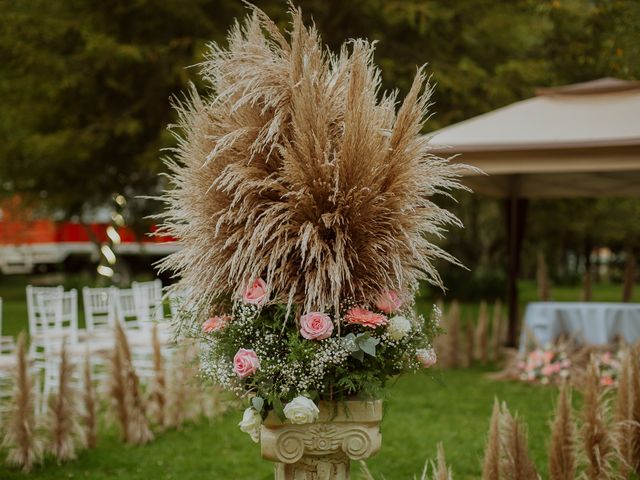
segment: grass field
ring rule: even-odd
[[[554,388],[490,380],[486,377],[487,369],[473,368],[467,370],[432,372],[428,375],[408,376],[400,379],[392,389],[385,405],[385,417],[382,424],[383,444],[381,452],[369,461],[370,468],[377,478],[408,480],[421,471],[425,459],[434,457],[437,443],[442,442],[456,479],[479,479],[484,442],[494,396],[505,402],[528,423],[530,448],[542,476],[546,478],[546,454],[549,425],[556,393]],[[142,480],[147,479],[272,479],[272,469],[269,463],[260,459],[259,447],[237,428],[241,412],[229,412],[213,422],[187,426],[182,430],[165,432],[149,445],[140,447],[124,446],[118,439],[116,430],[112,427],[104,428],[96,450],[82,452],[77,461],[59,467],[49,458],[44,467],[39,467],[28,477],[0,465],[0,480],[27,478],[53,480],[69,478]],[[0,296],[4,297],[4,334],[15,334],[26,326],[26,310],[23,283],[0,284]],[[620,297],[620,286],[599,285],[594,287],[595,300],[617,301]],[[558,288],[553,291],[555,299],[579,300],[579,292],[574,288]],[[523,303],[535,298],[535,284],[524,282],[521,289]],[[463,315],[471,316],[477,312],[477,305],[463,305]],[[638,288],[634,300],[640,301]]]
[[[494,396],[507,402],[511,409],[519,411],[530,427],[530,444],[534,458],[544,473],[548,424],[555,396],[555,389],[514,383],[492,381],[485,378],[485,370],[471,369],[436,373],[436,377],[425,375],[408,376],[400,379],[391,390],[389,399],[385,403],[385,415],[382,426],[383,446],[379,454],[367,463],[376,476],[388,479],[410,479],[420,471],[426,458],[434,458],[437,442],[443,442],[449,461],[453,466],[456,479],[479,479],[484,442]],[[71,478],[140,480],[147,479],[216,479],[223,480],[272,478],[271,465],[260,459],[259,447],[237,428],[241,412],[229,412],[210,424],[191,425],[178,432],[166,432],[150,445],[138,447],[125,446],[119,442],[113,429],[100,437],[100,443],[95,450],[82,452],[77,460],[60,467],[50,458],[44,467],[37,468],[28,478],[47,480]],[[27,478],[21,474],[0,465],[0,480]]]

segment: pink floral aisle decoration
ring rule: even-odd
[[[461,188],[458,178],[468,167],[435,156],[423,131],[432,92],[422,67],[402,103],[395,92],[380,92],[381,72],[373,63],[374,43],[358,39],[346,43],[337,55],[327,51],[314,27],[305,27],[300,10],[292,9],[290,31],[286,35],[262,12],[254,7],[246,20],[230,29],[227,49],[213,43],[201,68],[207,96],[193,90],[182,100],[175,100],[179,123],[172,127],[178,144],[168,161],[170,183],[162,198],[167,207],[161,232],[179,239],[183,248],[162,261],[162,268],[173,271],[180,280],[174,288],[187,294],[185,313],[179,318],[179,332],[200,339],[202,374],[245,400],[247,408],[239,427],[259,442],[261,424],[272,411],[285,423],[310,424],[322,416],[321,403],[357,399],[376,399],[392,377],[434,366],[433,337],[438,333],[439,311],[425,317],[415,311],[413,299],[421,280],[442,286],[433,262],[438,259],[457,261],[433,243],[448,227],[461,225],[457,218],[433,202],[434,195]]]

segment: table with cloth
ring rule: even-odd
[[[528,304],[525,312],[524,325],[520,342],[520,350],[524,351],[527,345],[527,335],[531,335],[536,342],[543,346],[552,342],[562,336],[570,338],[580,343],[598,345],[610,343],[618,339],[623,339],[630,343],[637,341],[640,337],[640,303],[563,302],[534,302]]]

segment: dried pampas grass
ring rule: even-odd
[[[437,458],[435,463],[432,462],[433,480],[452,480],[452,473],[451,468],[447,466],[446,461],[444,449],[442,443],[438,443],[437,448]]]
[[[576,435],[576,431],[572,416],[571,397],[571,391],[565,383],[560,390],[554,419],[552,424],[551,435],[551,441],[549,449],[549,476],[550,480],[574,480],[576,469],[576,455],[575,451]]]
[[[437,259],[456,260],[429,240],[440,237],[448,225],[461,225],[457,218],[432,202],[433,195],[461,187],[458,178],[468,167],[433,156],[428,139],[420,134],[427,117],[431,93],[423,67],[419,69],[409,92],[396,112],[396,92],[380,93],[380,71],[373,63],[374,43],[358,39],[345,44],[337,55],[325,49],[314,26],[304,26],[301,11],[291,8],[291,30],[286,38],[265,14],[253,6],[251,16],[230,30],[227,49],[212,43],[201,73],[212,95],[203,98],[193,89],[185,100],[176,102],[179,123],[171,127],[179,142],[169,163],[171,185],[161,199],[168,205],[160,233],[180,240],[182,248],[162,261],[161,266],[181,278],[175,288],[190,292],[188,302],[205,311],[229,296],[237,298],[249,282],[258,277],[266,279],[270,298],[289,304],[300,303],[305,310],[331,311],[347,298],[370,305],[384,288],[412,293],[422,279],[441,286],[441,280],[432,262]]]
[[[159,428],[163,429],[167,426],[166,413],[166,392],[167,388],[166,383],[165,361],[162,352],[162,348],[159,337],[157,322],[152,325],[152,343],[154,376],[151,388],[150,397],[153,414],[155,421]]]
[[[615,477],[612,461],[614,457],[614,447],[612,437],[606,421],[607,411],[607,405],[600,388],[600,380],[597,368],[594,364],[590,362],[586,374],[583,401],[582,426],[581,430],[583,449],[587,464],[586,475],[589,480],[607,480]]]
[[[29,361],[26,350],[26,335],[23,331],[19,336],[16,351],[17,362],[14,377],[14,391],[11,401],[7,427],[3,442],[3,447],[8,449],[7,456],[7,463],[20,467],[25,472],[30,472],[34,465],[42,461],[43,448],[42,443],[37,436],[36,426],[33,383],[29,370]]]
[[[492,361],[499,361],[502,348],[502,342],[504,337],[503,332],[503,320],[502,303],[499,299],[494,303],[491,337],[491,343]]]
[[[133,365],[131,353],[125,331],[121,322],[116,322],[115,333],[116,341],[111,364],[111,393],[120,425],[123,441],[134,444],[145,444],[152,440],[154,436],[149,427],[149,423],[146,417],[146,408],[140,390],[140,383]]]
[[[84,437],[83,432],[77,420],[78,412],[77,394],[72,383],[74,368],[68,357],[66,341],[63,341],[61,348],[58,381],[58,390],[49,399],[48,420],[50,436],[48,451],[55,457],[59,463],[76,459],[76,448],[84,443]]]
[[[500,480],[500,415],[501,415],[499,403],[497,398],[495,398],[492,413],[483,464],[482,475],[482,480]]]
[[[481,301],[479,309],[478,320],[476,328],[476,337],[475,341],[476,349],[476,358],[486,365],[488,358],[488,343],[489,323],[488,310],[486,301]]]
[[[460,312],[460,306],[457,301],[453,301],[446,315],[446,330],[448,367],[452,368],[456,368],[460,367],[461,363],[460,351],[461,339]]]
[[[505,403],[503,405],[501,415],[501,447],[502,451],[501,468],[501,477],[505,480],[538,480],[539,478],[534,464],[529,455],[528,448],[527,431],[525,425],[520,422],[517,417],[512,416]]]
[[[87,448],[94,448],[97,443],[97,401],[95,388],[93,382],[92,367],[88,351],[85,356],[83,368],[83,383],[82,398],[83,408],[82,421],[84,428],[84,436]]]

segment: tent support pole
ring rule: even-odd
[[[508,327],[507,346],[516,348],[518,340],[519,315],[518,308],[518,287],[517,283],[520,271],[521,256],[524,234],[528,200],[514,194],[505,200],[505,206],[508,246],[508,289],[507,293],[508,307]]]

